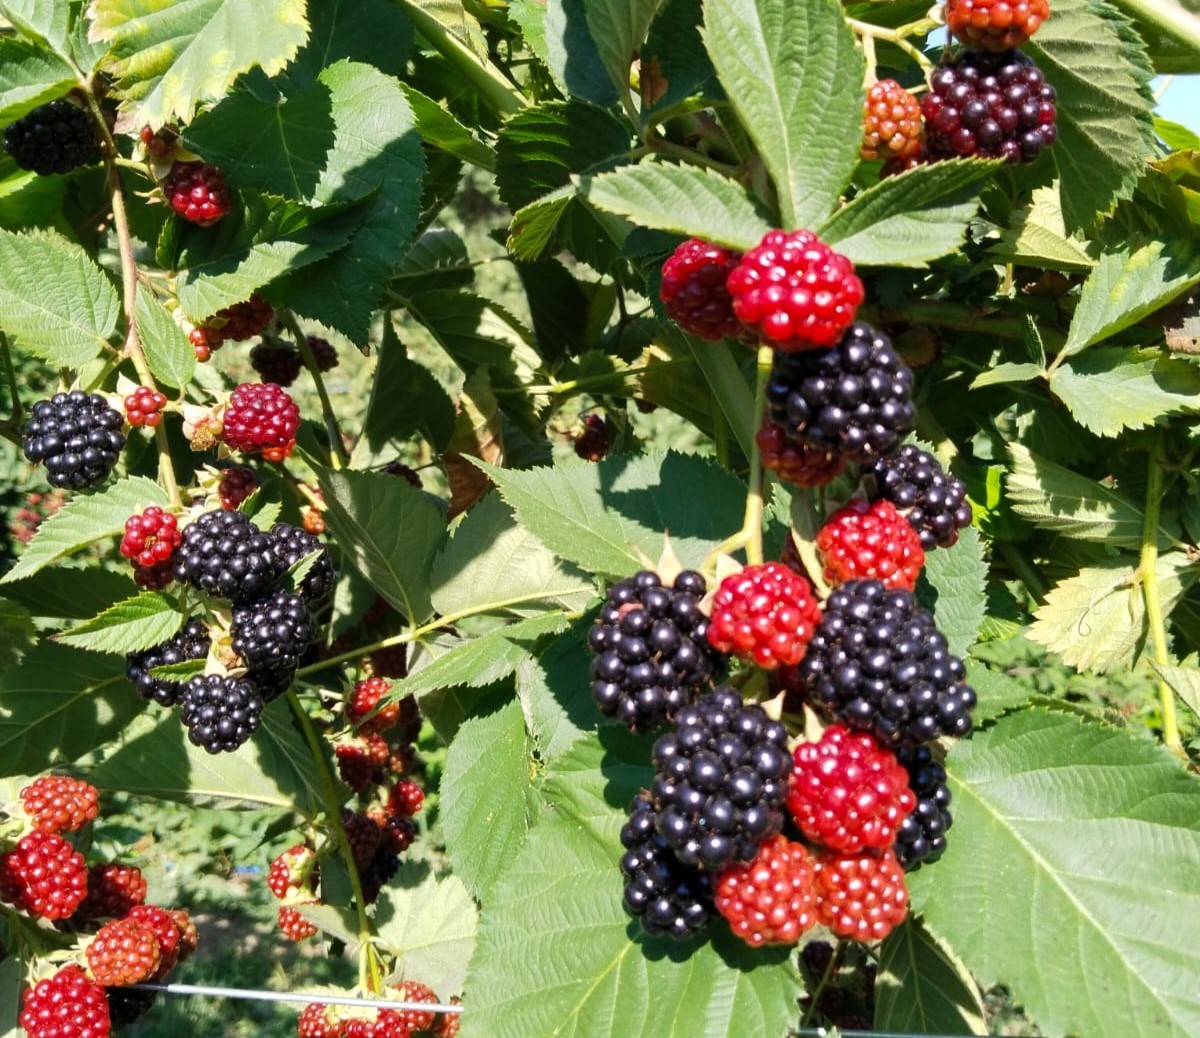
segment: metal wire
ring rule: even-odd
[[[412,1010],[451,1014],[462,1012],[462,1005],[361,998],[334,995],[281,992],[186,984],[154,984],[144,983],[131,986],[138,989],[149,990],[177,996],[200,996],[240,1000],[263,1001],[280,1003],[342,1005],[399,1010]]]

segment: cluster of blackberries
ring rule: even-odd
[[[39,175],[64,174],[98,159],[99,151],[95,124],[88,112],[62,97],[36,108],[7,127],[3,139],[4,147],[20,168],[32,171]]]
[[[80,490],[93,488],[104,482],[115,466],[126,439],[123,430],[125,418],[100,395],[74,390],[34,403],[23,431],[23,453],[33,463],[45,463],[48,483],[57,488]]]
[[[178,635],[160,646],[127,656],[127,675],[142,696],[166,706],[178,706],[191,741],[212,753],[235,750],[257,730],[265,706],[290,688],[296,670],[318,640],[312,612],[326,605],[333,588],[334,574],[328,552],[317,538],[290,524],[276,523],[268,533],[261,532],[243,512],[220,510],[205,513],[184,528],[174,559],[174,577],[209,595],[232,603],[231,644],[245,671],[241,675],[199,674],[182,681],[153,674],[154,668],[206,657],[211,636],[199,620],[192,618]],[[291,566],[315,552],[315,557],[293,594],[278,584]]]

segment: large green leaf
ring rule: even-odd
[[[3,0],[0,4],[0,13],[22,34],[39,43],[43,43],[60,55],[67,54],[71,12],[69,5],[57,0]]]
[[[100,568],[93,565],[79,566],[61,562],[55,566],[43,568],[36,574],[5,585],[2,592],[3,597],[24,606],[32,616],[59,619],[85,620],[112,605],[135,594],[138,588],[129,574]]]
[[[704,38],[717,73],[775,183],[785,226],[789,229],[818,226],[834,210],[858,159],[864,98],[864,61],[839,5],[830,0],[706,0]]]
[[[98,356],[114,333],[121,310],[119,298],[111,282],[83,249],[54,233],[41,231],[17,233],[0,229],[0,267],[6,274],[0,281],[0,328],[14,336],[19,346],[59,367],[77,368]]]
[[[268,77],[282,71],[308,37],[304,0],[190,0],[186,3],[163,4],[162,0],[93,0],[89,9],[93,38],[110,44],[112,73],[116,76],[126,124],[138,128],[147,123],[155,128],[173,122],[188,123],[199,101],[216,101],[227,93],[240,73],[259,66]]]
[[[744,489],[737,479],[711,461],[692,455],[670,453],[635,457],[610,456],[598,464],[571,458],[553,467],[513,472],[478,463],[491,477],[521,523],[557,555],[591,572],[618,578],[641,568],[635,548],[654,558],[662,549],[664,531],[669,533],[673,547],[685,565],[699,566],[713,546],[740,527]]]
[[[913,904],[934,933],[949,943],[983,985],[1007,984],[1032,1018],[1048,1033],[1120,1038],[1182,1038],[1200,1031],[1200,1006],[1193,987],[1200,965],[1194,922],[1200,915],[1200,786],[1184,767],[1150,739],[1081,720],[1070,714],[1022,711],[953,746],[946,763],[956,818],[943,859],[909,877]]]
[[[936,548],[927,553],[925,564],[917,590],[919,601],[934,614],[938,629],[946,636],[951,652],[962,655],[976,640],[987,609],[985,586],[988,569],[977,528],[969,527],[960,534],[957,544],[950,548]]]
[[[1062,211],[1069,232],[1085,228],[1120,199],[1130,197],[1147,157],[1153,153],[1152,99],[1148,86],[1152,73],[1142,41],[1132,32],[1128,21],[1104,0],[1056,0],[1052,12],[1026,50],[1057,92],[1058,141],[1051,150],[1061,178]]]
[[[522,662],[517,669],[517,691],[539,761],[549,762],[563,754],[586,733],[594,731],[601,719],[586,678],[592,658],[587,646],[587,631],[592,619],[586,618],[578,621],[552,642],[534,659]]]
[[[165,641],[175,635],[187,618],[174,598],[160,592],[143,592],[113,605],[85,622],[56,635],[56,641],[78,648],[121,655],[145,650]]]
[[[183,388],[189,385],[197,363],[195,352],[181,326],[151,292],[143,290],[136,294],[136,317],[140,339],[151,371],[158,381],[172,387]]]
[[[1010,262],[1062,271],[1087,271],[1095,264],[1083,240],[1068,233],[1063,216],[1058,184],[1033,190],[1029,204],[1013,211],[1009,228],[1001,235],[1001,241],[991,249],[992,253]]]
[[[880,949],[879,970],[875,988],[876,1000],[874,1027],[882,1031],[922,1034],[988,1035],[984,1006],[976,985],[962,962],[932,936],[919,920],[911,915],[885,939]]]
[[[65,62],[26,41],[10,37],[0,38],[0,126],[6,125],[40,105],[63,95],[75,84],[75,74]]]
[[[580,0],[533,0],[532,6],[541,9],[534,13],[529,10],[530,4],[517,4],[519,20],[530,42],[546,65],[560,90],[566,96],[586,100],[601,106],[609,106],[617,100],[617,96],[587,22],[587,1]]]
[[[866,266],[923,267],[932,261],[960,249],[969,223],[978,208],[980,191],[998,164],[969,159],[920,166],[901,175],[886,178],[854,198],[850,203],[836,212],[820,227],[821,238],[856,263]]]
[[[496,167],[496,155],[492,148],[482,142],[465,126],[448,111],[438,103],[407,84],[402,84],[406,98],[413,110],[419,133],[426,142],[446,152],[492,173]]]
[[[601,59],[620,97],[627,97],[629,90],[631,65],[663,0],[588,0],[585,6],[588,25]]]

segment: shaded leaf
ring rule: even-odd
[[[884,1031],[930,1034],[982,1035],[988,1033],[984,1006],[978,990],[965,965],[915,918],[911,915],[885,939],[880,950],[879,971],[876,983],[874,1028]]]

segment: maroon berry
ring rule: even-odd
[[[0,899],[31,915],[51,920],[65,919],[73,914],[86,897],[88,874],[83,856],[68,842],[57,834],[36,830],[22,838],[13,849],[0,856]]]
[[[250,355],[251,366],[260,376],[263,382],[273,383],[282,387],[290,387],[303,369],[303,361],[299,353],[295,350],[265,343],[260,343],[252,348]]]
[[[780,666],[794,666],[801,659],[821,617],[819,606],[808,581],[781,563],[772,562],[748,567],[722,581],[713,596],[711,621],[707,634],[708,643],[721,652],[730,653],[767,670]]]
[[[172,167],[163,185],[164,194],[172,208],[185,219],[201,226],[210,226],[222,218],[231,210],[232,200],[222,171],[216,167],[199,161],[185,162],[176,161]]]
[[[804,488],[809,488],[826,485],[844,471],[846,463],[845,459],[833,451],[809,445],[801,440],[790,437],[782,426],[767,417],[756,436],[763,467],[772,472],[782,481]]]
[[[573,447],[577,456],[586,461],[597,462],[603,459],[608,452],[610,445],[607,427],[603,418],[593,413],[582,417],[583,429],[573,440]]]
[[[718,912],[729,922],[734,934],[753,947],[768,944],[796,944],[803,933],[817,924],[814,870],[807,849],[781,835],[763,841],[756,857],[748,863],[736,863],[721,873],[716,882],[715,903]]]
[[[393,785],[389,793],[388,802],[388,808],[392,815],[401,818],[410,818],[420,811],[423,805],[425,798],[424,790],[416,783],[411,781],[403,781]]]
[[[51,775],[38,778],[21,790],[20,797],[25,811],[35,828],[52,833],[77,830],[89,821],[96,818],[98,811],[98,792],[95,787],[81,780],[59,775]]]
[[[375,676],[357,682],[346,707],[348,718],[358,731],[363,733],[384,731],[394,726],[399,718],[400,710],[400,701],[394,701],[376,709],[392,687],[390,682],[381,677]]]
[[[423,485],[417,472],[409,466],[398,460],[388,464],[383,471],[391,475],[401,476],[416,489],[422,489]]]
[[[267,460],[280,461],[291,454],[300,421],[299,409],[290,396],[280,387],[271,383],[245,383],[238,386],[231,395],[224,419],[223,440],[229,448],[246,453],[261,453]]]
[[[338,356],[336,348],[327,340],[321,337],[309,334],[306,338],[309,349],[312,353],[319,371],[324,372],[331,370],[338,365]]]
[[[103,987],[90,979],[79,966],[73,964],[64,967],[51,977],[24,991],[20,1023],[28,1038],[107,1038],[111,1030],[108,1004]]]
[[[113,987],[130,985],[146,981],[154,975],[161,961],[160,943],[152,930],[133,919],[119,919],[105,924],[86,948],[85,955],[91,975],[100,984]]]
[[[855,498],[828,519],[817,535],[816,546],[823,562],[825,579],[832,587],[855,579],[876,579],[889,588],[914,589],[925,561],[924,551],[917,533],[890,501],[880,500],[873,503]]]
[[[232,465],[222,470],[218,490],[222,508],[228,510],[236,510],[258,487],[257,477],[254,471],[244,466]]]
[[[98,863],[89,866],[87,876],[87,895],[75,912],[74,919],[83,922],[104,918],[121,918],[126,916],[132,908],[143,903],[147,893],[147,882],[138,867],[112,863]]]
[[[734,313],[730,294],[726,286],[728,276],[742,258],[740,253],[693,237],[682,243],[663,265],[660,297],[669,316],[685,330],[712,341],[725,337],[742,337],[743,329]]]

